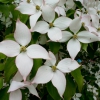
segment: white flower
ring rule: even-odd
[[[43,21],[38,21],[35,26],[33,30],[34,31],[41,32],[39,33],[43,34],[47,33],[49,38],[51,39],[49,40],[55,41],[56,41],[56,42],[62,38],[62,34],[61,30],[65,30],[67,27],[68,29],[68,27],[70,24],[72,20],[70,18],[66,17],[58,17],[58,18],[54,20],[55,16],[54,17],[52,20],[50,16],[49,15],[48,20],[47,22]]]
[[[62,98],[62,96],[65,90],[66,85],[66,81],[65,77],[63,73],[68,73],[74,70],[80,66],[75,60],[71,61],[73,60],[69,58],[62,59],[57,65],[56,67],[56,59],[53,53],[51,52],[49,52],[50,57],[51,59],[46,61],[45,64],[46,65],[41,66],[38,70],[34,79],[32,83],[36,83],[37,84],[41,83],[43,84],[49,82],[51,80],[53,85],[57,88],[58,92]]]
[[[74,100],[81,100],[79,98],[83,95],[80,93],[75,93],[75,95],[73,97]]]
[[[22,89],[26,87],[27,88],[28,88],[30,93],[38,97],[39,97],[37,92],[35,88],[35,85],[33,85],[29,82],[19,82],[22,81],[22,77],[19,72],[17,72],[13,79],[13,81],[12,81],[9,89],[8,92],[10,92],[9,99],[10,100],[22,100],[22,94],[20,90],[20,87]]]
[[[55,16],[55,12],[53,8],[54,7],[50,7],[56,5],[59,1],[60,0],[56,0],[52,2],[52,0],[44,0],[46,1],[42,0],[31,0],[33,1],[29,0],[25,1],[27,0],[22,0],[24,1],[20,3],[20,4],[16,9],[17,11],[18,9],[21,13],[31,15],[30,18],[30,23],[31,29],[32,31],[38,19],[42,14],[43,18],[43,19],[47,21],[48,20],[50,20]],[[50,16],[50,19],[49,18]]]
[[[78,17],[74,19],[73,20],[69,26],[69,27],[72,32],[72,33],[68,31],[63,31],[63,35],[62,33],[63,36],[61,40],[58,42],[63,42],[68,41],[67,48],[68,51],[72,59],[74,59],[80,50],[81,49],[81,45],[80,42],[85,43],[90,43],[96,41],[100,40],[99,39],[97,36],[87,31],[83,31],[79,32],[80,28],[81,28],[81,24],[80,17]],[[72,34],[73,33],[75,34]]]
[[[19,20],[17,20],[16,25],[16,29],[14,35],[14,37],[17,42],[16,42],[12,40],[5,40],[0,43],[0,52],[4,54],[9,57],[13,57],[17,56],[15,62],[17,67],[19,71],[23,77],[23,78],[25,82],[26,78],[30,72],[32,68],[33,64],[33,62],[32,58],[38,58],[49,59],[49,56],[47,51],[41,46],[37,44],[34,44],[27,47],[27,46],[31,40],[31,34],[27,26]]]
[[[64,5],[66,2],[66,0],[60,0],[58,4],[55,9],[55,12],[59,15],[57,16],[63,15],[61,16],[66,16],[66,13],[64,7],[65,9]]]

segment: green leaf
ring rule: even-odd
[[[67,84],[66,85],[66,89],[64,95],[64,100],[71,100],[71,99],[76,92],[76,85],[73,80],[71,76],[70,75],[66,75]]]
[[[74,16],[75,10],[71,9],[70,9],[66,12],[66,16],[69,17],[73,18]]]
[[[10,35],[6,35],[5,38],[7,40],[15,40],[14,37],[14,35],[12,34],[8,34]]]
[[[81,92],[83,85],[83,76],[82,76],[80,68],[77,69],[71,72],[71,74],[74,78],[78,86],[79,92]]]
[[[0,77],[0,90],[3,86],[3,79],[4,78]]]
[[[98,48],[98,42],[94,42],[89,44],[88,43],[87,51],[91,59],[92,58],[93,58],[95,53]]]
[[[74,1],[76,5],[79,9],[83,8],[83,6],[80,1]]]
[[[86,51],[87,53],[87,50],[88,44],[82,44],[82,49]]]
[[[54,100],[49,94],[47,97],[47,100]]]
[[[4,63],[0,63],[0,71],[3,71],[4,69],[5,64]]]
[[[36,43],[40,35],[41,34],[37,32],[33,32],[32,35],[32,42],[33,44]]]
[[[51,97],[55,100],[60,100],[61,98],[58,93],[57,89],[53,86],[51,82],[50,82],[48,83],[47,84],[47,90]]]
[[[20,12],[19,19],[24,23],[26,23],[29,18],[29,16],[24,14],[21,14]]]
[[[0,5],[0,12],[1,12],[6,16],[4,17],[8,17],[10,13],[9,7],[6,5]]]
[[[4,73],[5,79],[6,82],[11,81],[9,80],[13,77],[17,70],[15,63],[15,58],[8,58],[6,62],[5,63]]]
[[[51,51],[55,54],[58,53],[58,52],[60,48],[60,43],[56,42],[49,42],[49,46],[50,50]]]
[[[14,0],[0,0],[1,3],[10,3]]]
[[[11,12],[13,17],[13,21],[16,21],[19,17],[20,12],[17,10],[15,10],[16,6],[14,5],[10,5],[9,8]]]
[[[4,54],[0,53],[0,60],[3,59],[7,58],[6,57]]]
[[[42,64],[42,59],[34,59],[33,62],[34,60],[34,65],[31,72],[30,78],[32,79],[35,75],[38,69]]]
[[[7,92],[9,87],[7,87],[0,90],[0,100],[9,100],[9,94]]]

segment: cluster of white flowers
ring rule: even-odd
[[[75,93],[74,97],[73,95],[73,100],[80,100],[80,97],[83,95],[80,93]]]
[[[0,20],[2,24],[6,26],[6,28],[11,26],[12,22],[11,17],[12,19],[12,16],[11,11],[8,17],[6,18],[2,13],[1,11],[0,13]]]
[[[96,0],[97,1],[91,0],[77,0],[75,1],[80,1],[82,3],[83,7],[82,9],[77,9],[75,4],[73,0],[21,0],[21,2],[20,3],[16,1],[19,5],[14,9],[19,11],[23,14],[25,14],[29,15],[29,19],[30,29],[23,23],[22,23],[19,18],[16,23],[16,28],[14,33],[14,37],[16,41],[10,40],[3,40],[0,44],[0,52],[4,54],[9,57],[14,57],[16,56],[15,62],[16,66],[18,69],[18,71],[12,80],[11,85],[8,91],[9,93],[10,91],[10,100],[20,100],[22,99],[22,95],[20,89],[20,88],[27,87],[32,94],[37,96],[38,98],[39,96],[34,85],[37,84],[43,84],[48,83],[50,80],[52,83],[57,89],[60,96],[63,97],[64,92],[66,87],[66,84],[65,73],[69,73],[74,70],[78,68],[80,66],[75,59],[75,58],[81,49],[81,43],[90,43],[96,41],[100,41],[100,27],[99,23],[100,15],[100,2]],[[49,52],[43,47],[37,44],[31,44],[29,47],[28,44],[30,43],[32,36],[31,37],[31,32],[39,32],[44,39],[45,37],[45,41],[43,41],[43,44],[50,41],[64,43],[67,41],[67,50],[71,58],[66,58],[62,59],[59,61],[57,61],[55,56],[50,50]],[[46,59],[46,61],[44,65],[40,66],[35,76],[31,81],[27,78],[29,75],[34,64],[33,59],[37,59],[39,58]],[[66,15],[66,12],[70,9],[76,9],[73,20]],[[45,36],[46,33],[49,39],[49,41]],[[80,28],[84,27],[84,29]],[[77,100],[79,99],[75,99],[73,100]],[[4,20],[3,18],[2,21]]]
[[[87,91],[89,91],[93,93],[93,99],[96,100],[97,100],[96,96],[98,95],[98,91],[97,93],[98,89],[96,87],[89,85],[88,84]]]

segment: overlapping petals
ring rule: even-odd
[[[71,33],[67,31],[64,31],[62,35],[63,35],[61,40],[58,42],[64,42],[69,40],[68,44],[67,45],[67,49],[72,59],[76,59],[75,58],[80,50],[81,49],[81,45],[80,42],[85,43],[90,43],[95,41],[99,41],[98,35],[97,37],[95,34],[94,34],[88,31],[83,31],[79,32],[79,31],[81,27],[81,22],[80,17],[76,17],[71,23],[69,27],[70,29],[74,34]]]
[[[55,63],[56,65],[56,59],[53,53],[51,52],[49,52],[49,54],[51,58],[51,59],[46,61],[45,64],[46,65],[41,66],[38,70],[35,77],[34,78],[32,82],[33,83],[39,84],[41,83],[43,84],[49,82],[51,80],[53,85],[57,88],[59,94],[62,98],[62,96],[65,90],[66,84],[66,80],[64,75],[63,72],[66,73],[68,73],[76,69],[80,66],[76,61],[69,58],[66,58],[60,61],[56,67]]]
[[[18,82],[16,81],[12,81],[12,82],[8,91],[9,92],[11,92],[10,95],[9,99],[12,100],[16,100],[14,99],[18,100],[22,100],[22,94],[20,90],[20,88],[27,87],[29,89],[30,93],[31,93],[36,96],[39,97],[37,92],[34,86],[29,84],[29,83]]]
[[[27,26],[19,20],[17,20],[15,33],[14,34],[15,39],[17,42],[10,40],[5,40],[0,43],[0,52],[3,53],[9,57],[12,57],[17,56],[16,59],[16,65],[19,71],[23,77],[24,81],[26,81],[26,78],[29,74],[33,66],[33,62],[32,58],[37,58],[50,59],[49,56],[48,52],[41,46],[36,44],[32,45],[31,45],[28,47],[26,47],[31,40],[31,34]]]
[[[48,21],[48,23],[44,21],[41,21],[37,22],[36,26],[33,28],[33,31],[36,31],[42,33],[40,34],[44,34],[47,33],[49,38],[50,38],[50,40],[58,42],[56,41],[60,41],[58,40],[62,39],[62,34],[61,30],[63,30],[67,28],[68,28],[68,27],[72,21],[70,18],[65,17],[61,17],[57,18],[53,23],[53,18],[50,24]]]

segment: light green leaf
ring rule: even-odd
[[[66,75],[67,84],[66,85],[66,89],[64,95],[64,100],[71,100],[71,99],[75,93],[76,91],[76,85],[73,80],[71,76],[70,75]]]
[[[82,44],[82,49],[86,51],[87,53],[87,50],[88,44]]]
[[[78,86],[79,92],[81,92],[83,85],[83,76],[82,76],[80,68],[77,69],[71,72],[71,74],[74,78]]]
[[[15,64],[15,58],[8,58],[6,62],[5,63],[4,72],[5,80],[6,82],[11,81],[9,80],[13,77],[17,70],[17,68]]]

